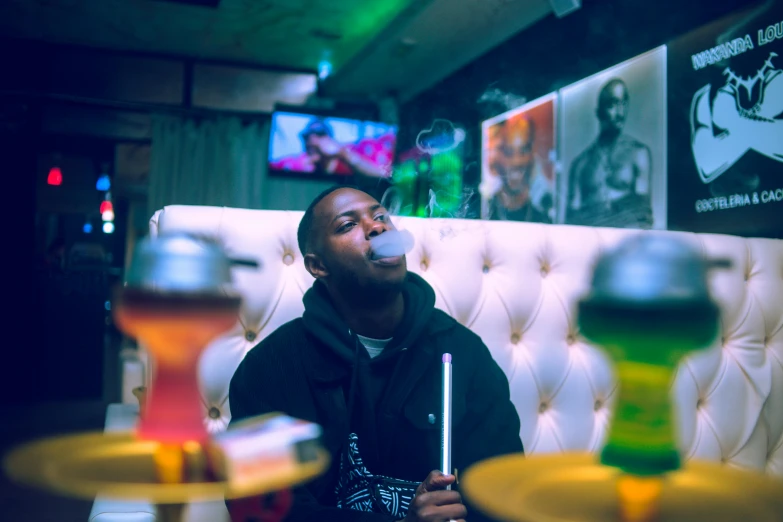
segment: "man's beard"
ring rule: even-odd
[[[607,121],[602,124],[601,132],[598,138],[600,142],[612,142],[620,137],[623,131],[624,126],[624,122],[615,123],[611,121]]]
[[[336,279],[336,285],[338,290],[345,300],[356,306],[371,308],[382,307],[393,301],[399,294],[402,290],[405,283],[405,278],[398,281],[378,281],[374,280],[366,281],[360,281],[354,272],[348,272]]]

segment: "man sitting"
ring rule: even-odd
[[[405,255],[374,260],[369,239],[394,229],[387,211],[371,196],[359,190],[342,186],[324,191],[310,204],[298,228],[298,241],[307,270],[316,280],[304,296],[304,315],[280,327],[248,352],[231,380],[229,398],[233,421],[275,411],[322,425],[324,446],[332,456],[332,467],[314,482],[295,490],[288,521],[350,521],[363,522],[479,520],[480,514],[466,510],[453,475],[436,471],[440,466],[441,366],[444,352],[453,355],[452,460],[455,469],[462,470],[486,458],[523,451],[518,414],[510,400],[508,380],[479,337],[435,306],[435,291],[420,277],[407,271]]]

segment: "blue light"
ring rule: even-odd
[[[86,223],[85,223],[83,227],[83,231],[85,234],[89,234],[92,232],[93,228],[92,224],[88,222]]]
[[[96,183],[96,189],[100,191],[106,191],[110,190],[111,186],[111,180],[107,174],[102,174],[98,179]]]
[[[323,80],[327,78],[331,74],[332,68],[332,64],[328,61],[324,60],[319,63],[318,68],[318,73],[319,79]]]
[[[109,234],[113,233],[115,229],[114,224],[108,221],[103,223],[103,227],[102,228],[104,233]]]

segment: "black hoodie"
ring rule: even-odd
[[[365,464],[371,473],[412,481],[422,482],[431,470],[439,469],[441,360],[444,353],[453,354],[453,407],[452,463],[460,471],[483,459],[522,451],[519,417],[509,398],[508,380],[478,336],[435,307],[435,295],[431,287],[420,277],[410,272],[403,289],[405,308],[403,319],[383,352],[372,360],[334,307],[324,286],[317,280],[304,297],[304,316],[278,328],[248,353],[230,382],[229,400],[233,422],[256,415],[277,411],[320,424],[324,428],[323,444],[332,456],[332,466],[323,476],[295,491],[294,503],[287,521],[391,521],[389,516],[337,509],[335,494],[341,452],[349,432],[356,432]],[[471,522],[479,517],[473,513]]]

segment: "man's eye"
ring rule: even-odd
[[[337,230],[339,232],[344,232],[350,229],[355,224],[352,222],[346,222],[339,226]]]
[[[381,214],[377,216],[376,215],[375,219],[380,221],[384,221],[384,223],[387,219],[387,215],[385,214]]]

